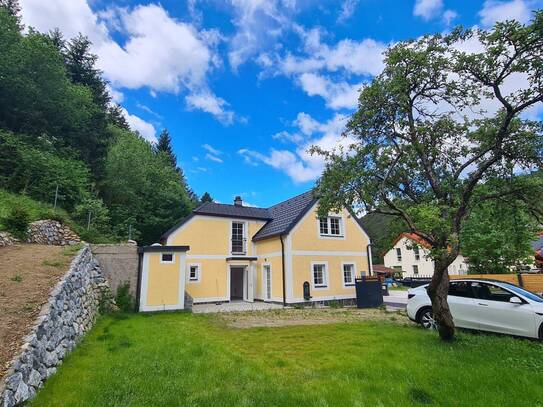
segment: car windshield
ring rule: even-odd
[[[507,283],[502,283],[504,287],[531,300],[536,302],[543,303],[543,298],[534,293],[531,292],[517,286]]]

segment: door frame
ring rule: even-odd
[[[262,294],[263,301],[267,302],[272,301],[272,267],[270,263],[266,263],[262,264]],[[266,274],[266,268],[268,269],[269,275],[270,276],[269,281],[269,288]],[[270,294],[268,299],[268,295],[267,297],[268,287]]]
[[[231,291],[232,286],[232,282],[231,275],[233,268],[242,269],[242,290],[243,288],[242,300],[246,302],[254,302],[253,283],[254,279],[253,274],[253,265],[228,265],[227,291],[228,295],[228,300],[232,301]]]

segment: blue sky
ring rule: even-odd
[[[196,193],[210,192],[217,201],[229,204],[236,194],[252,205],[268,206],[311,188],[323,169],[322,159],[307,154],[307,148],[314,144],[329,148],[335,147],[346,120],[356,107],[357,90],[382,70],[382,52],[389,44],[429,33],[444,32],[456,25],[488,27],[498,20],[511,17],[526,23],[530,17],[530,11],[542,7],[543,0],[459,0],[341,0],[333,1],[289,0],[188,0],[163,0],[159,2],[131,0],[21,0],[24,24],[46,31],[59,26],[68,39],[81,31],[92,40],[106,79],[110,82],[112,95],[126,109],[125,113],[131,126],[152,142],[163,127],[169,129],[180,165]]]

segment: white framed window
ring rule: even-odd
[[[165,263],[167,264],[174,263],[175,259],[174,254],[172,253],[161,253],[161,256],[160,263]]]
[[[420,260],[420,251],[418,246],[414,246],[413,249],[415,257],[415,260],[418,261]]]
[[[396,248],[396,251],[397,261],[402,261],[402,255],[401,248]]]
[[[343,225],[342,218],[337,216],[330,216],[325,218],[319,218],[319,233],[321,236],[334,237],[343,237]]]
[[[232,221],[231,228],[231,253],[236,254],[246,254],[246,223],[242,221]]]
[[[418,275],[419,273],[418,265],[414,265],[412,266],[413,268],[413,273],[414,275]]]
[[[324,288],[328,287],[327,262],[313,262],[312,265],[312,274],[313,286],[315,289]]]
[[[199,264],[189,264],[188,267],[188,281],[191,282],[200,282],[201,278],[201,265]]]
[[[355,276],[356,272],[355,265],[354,263],[342,263],[343,282],[343,286],[346,287],[350,287],[355,285]]]

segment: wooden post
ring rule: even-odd
[[[520,287],[524,287],[524,283],[522,277],[522,273],[517,273],[517,275],[518,283]]]

